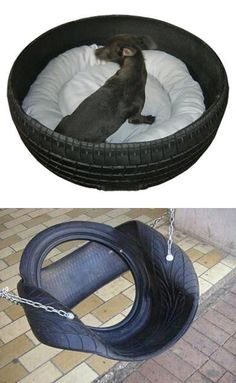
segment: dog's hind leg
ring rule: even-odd
[[[136,124],[153,124],[154,120],[155,122],[155,117],[151,115],[145,116],[140,114],[136,114],[136,115],[131,116],[128,120],[129,123]]]
[[[66,128],[68,124],[69,120],[71,117],[71,115],[66,115],[66,117],[65,115],[57,126],[54,131],[59,133],[63,133],[66,132]]]

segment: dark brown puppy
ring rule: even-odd
[[[152,49],[157,47],[150,37],[140,37],[129,35],[119,35],[114,37],[103,47],[97,49],[95,53],[97,57],[103,60],[115,62],[120,65],[120,69],[111,77],[106,81],[104,85],[84,100],[75,110],[71,115],[64,117],[54,131],[83,141],[94,142],[103,142],[119,128],[127,118],[130,123],[137,124],[143,123],[150,124],[154,123],[155,117],[141,115],[145,100],[145,87],[147,74],[143,55],[141,49]]]

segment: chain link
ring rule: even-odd
[[[28,299],[22,298],[14,294],[7,292],[9,291],[8,287],[7,287],[0,290],[0,297],[4,298],[16,304],[24,304],[29,305],[33,307],[42,309],[48,312],[56,313],[57,314],[63,317],[65,317],[69,319],[74,319],[74,317],[75,317],[73,313],[62,310],[55,309],[54,307],[41,304],[40,302],[33,301]]]

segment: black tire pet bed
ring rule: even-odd
[[[198,305],[199,293],[198,280],[191,262],[185,253],[176,245],[172,244],[173,261],[166,261],[167,249],[167,241],[161,234],[149,226],[138,221],[129,221],[115,228],[102,224],[87,222],[75,222],[63,223],[44,230],[33,238],[26,247],[21,258],[20,271],[22,279],[18,284],[19,295],[23,298],[35,301],[46,306],[50,306],[64,313],[69,314],[71,318],[28,305],[24,305],[26,316],[35,335],[40,341],[50,346],[86,352],[92,352],[109,358],[123,360],[141,360],[159,354],[175,343],[186,331],[193,321]],[[133,306],[127,317],[119,323],[109,327],[102,327],[98,328],[87,326],[70,310],[78,303],[102,286],[115,278],[128,269],[133,273],[136,289],[136,294]],[[47,255],[53,248],[61,243],[77,239],[86,239],[90,241],[54,263],[42,268],[43,261]]]
[[[43,34],[26,47],[16,60],[11,70],[8,83],[8,99],[13,120],[23,141],[32,154],[45,166],[54,173],[68,180],[81,185],[106,190],[133,190],[142,189],[165,182],[186,170],[195,163],[208,147],[214,138],[226,108],[228,96],[228,84],[225,70],[220,60],[213,50],[204,42],[197,37],[186,31],[173,25],[154,19],[132,16],[114,15],[94,17],[66,23]],[[21,104],[38,75],[53,58],[70,49],[84,45],[98,44],[103,45],[111,36],[122,33],[128,33],[140,35],[150,35],[158,45],[159,50],[171,54],[185,63],[193,79],[199,83],[203,92],[206,111],[197,120],[175,133],[163,138],[142,142],[114,143],[106,143],[97,144],[82,142],[56,133],[25,113]]]

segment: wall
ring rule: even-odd
[[[227,252],[228,252],[236,256],[236,209],[176,209],[176,220],[175,225],[177,229],[184,231],[190,234],[198,236],[204,240],[213,244]]]

